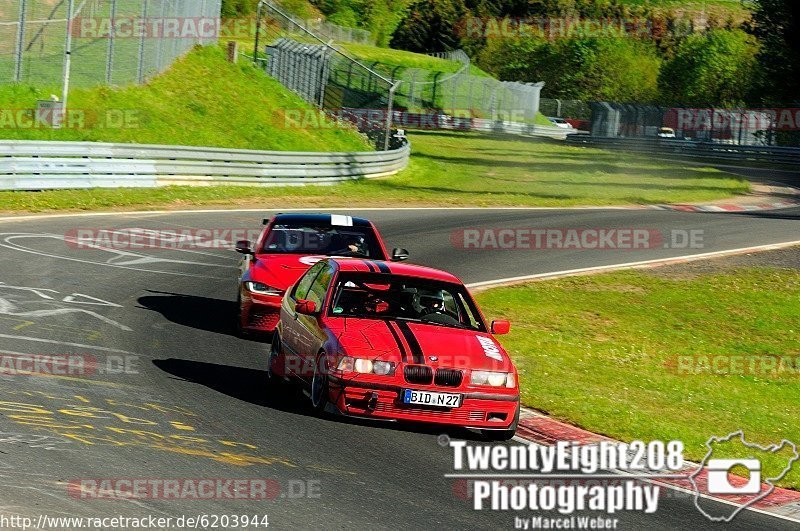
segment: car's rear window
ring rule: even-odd
[[[369,227],[318,226],[274,224],[264,242],[261,252],[280,254],[304,254],[370,258],[382,260],[386,259],[378,242],[374,231]]]

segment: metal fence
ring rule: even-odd
[[[311,103],[341,118],[350,116],[349,110],[368,109],[372,112],[362,114],[352,121],[361,131],[369,136],[378,147],[388,150],[393,145],[392,124],[392,114],[396,82],[360,62],[333,45],[324,35],[318,35],[306,24],[270,2],[261,1],[258,8],[255,44],[253,60],[264,68],[267,73]]]
[[[713,105],[688,107],[662,107],[649,105],[597,102],[592,104],[591,130],[594,137],[651,138],[663,137],[740,146],[798,145],[797,126],[794,119],[800,115],[797,109],[773,109],[721,108]],[[790,111],[792,126],[788,128],[779,117],[786,111]]]
[[[760,146],[732,145],[713,142],[692,141],[661,138],[636,138],[602,137],[583,135],[569,135],[566,141],[579,145],[611,149],[618,149],[674,159],[694,159],[743,163],[755,162],[786,165],[792,168],[800,167],[800,147]]]
[[[313,152],[257,151],[223,148],[99,143],[88,142],[0,141],[0,190],[30,190],[108,187],[151,187],[173,185],[197,185],[202,186],[227,184],[261,186],[323,184],[353,179],[391,175],[407,167],[411,146],[402,138],[396,149],[383,152],[319,153]]]
[[[400,81],[396,95],[396,105],[410,111],[439,110],[455,117],[462,117],[510,121],[533,122],[539,111],[541,91],[544,83],[526,83],[499,81],[490,77],[474,75],[470,72],[471,60],[462,49],[445,52],[429,53],[430,56],[461,63],[461,67],[456,71],[451,73],[415,68],[404,69],[400,72],[392,72],[391,77]]]
[[[434,73],[432,81],[418,81],[414,78],[402,80],[397,93],[397,103],[409,109],[438,109],[455,116],[526,122],[534,122],[539,111],[540,96],[544,83],[526,83],[499,81],[490,77],[471,75],[467,68],[461,72],[450,74]]]
[[[541,98],[540,110],[546,117],[555,117],[580,121],[587,121],[591,119],[592,110],[590,104],[584,101],[578,100],[570,100]]]
[[[216,43],[219,30],[221,0],[6,0],[0,2],[0,83],[20,82],[55,88],[61,86],[66,60],[70,60],[70,86],[140,83],[168,68],[173,61],[195,45]]]

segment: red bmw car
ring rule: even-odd
[[[426,267],[371,260],[330,258],[317,263],[285,294],[269,360],[270,385],[285,380],[299,382],[310,390],[312,407],[319,413],[324,411],[377,419],[435,423],[479,429],[490,439],[507,440],[514,436],[519,417],[519,390],[515,366],[493,335],[508,333],[508,321],[496,321],[488,326],[465,286],[451,274]]]
[[[241,263],[238,290],[238,312],[237,324],[241,333],[254,332],[272,332],[278,322],[280,303],[286,289],[297,281],[299,277],[318,261],[329,256],[357,257],[384,260],[389,259],[380,235],[374,225],[366,219],[334,214],[278,214],[272,218],[264,220],[265,228],[254,245],[248,241],[237,241],[236,250],[245,256]],[[396,248],[391,258],[394,262],[408,259],[408,251]]]

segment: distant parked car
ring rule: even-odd
[[[565,120],[575,129],[581,131],[591,131],[591,126],[589,120],[574,119],[566,118]]]
[[[657,135],[660,138],[669,139],[673,139],[677,138],[674,129],[666,127],[661,127]]]
[[[546,117],[554,126],[565,129],[573,129],[573,126],[566,120],[562,118],[552,117]]]

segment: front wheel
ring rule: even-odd
[[[235,328],[237,336],[244,339],[249,339],[250,334],[248,330],[242,325],[242,307],[241,292],[237,296],[237,307]]]
[[[328,369],[327,357],[325,353],[321,353],[317,356],[311,386],[311,404],[314,412],[318,415],[323,414],[328,403],[329,399],[329,392]]]
[[[282,379],[281,375],[276,375],[274,371],[275,364],[278,363],[278,359],[280,355],[281,345],[281,340],[279,335],[275,333],[272,339],[269,357],[268,359],[267,378],[268,383],[271,385],[276,383]]]

